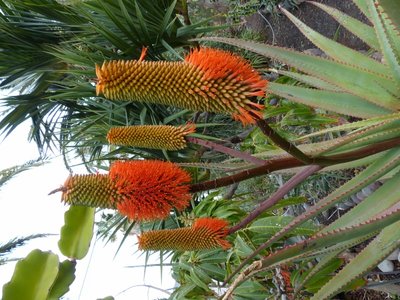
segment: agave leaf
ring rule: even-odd
[[[95,208],[80,206],[71,206],[67,212],[66,210],[64,217],[65,223],[61,229],[60,239],[58,243],[59,248],[63,255],[73,259],[81,259],[85,257],[89,249],[90,243],[93,235],[94,219]]]
[[[400,246],[400,221],[399,221],[383,229],[381,233],[371,242],[348,264],[332,279],[317,292],[311,299],[329,299],[336,294],[352,280],[361,276],[370,270],[397,248]]]
[[[333,7],[329,6],[313,1],[308,2],[318,7],[323,10],[335,19],[338,23],[358,37],[362,40],[372,48],[376,50],[380,50],[380,45],[378,41],[373,27],[366,24],[352,17]],[[365,3],[365,0],[360,1]],[[368,6],[365,6],[366,11]]]
[[[30,252],[27,257],[19,261],[16,265],[11,281],[3,286],[3,300],[13,300],[17,299],[32,300],[36,300],[47,299],[48,293],[53,283],[56,279],[59,267],[58,256],[50,252],[43,252],[37,249]]]
[[[387,74],[388,70],[387,66],[357,51],[343,45],[331,39],[326,37],[309,27],[298,19],[293,15],[286,10],[281,8],[281,10],[303,34],[306,37],[315,45],[319,48],[329,56],[335,60],[351,66],[360,70],[364,69],[379,76],[384,77],[384,74]],[[344,13],[341,14],[345,15]]]
[[[395,113],[393,114],[383,115],[383,116],[371,118],[364,120],[354,122],[328,128],[311,133],[300,137],[295,140],[296,141],[301,141],[314,137],[324,135],[327,133],[333,132],[346,131],[352,129],[361,128],[363,127],[375,125],[386,121],[394,120],[398,120],[400,119],[400,115],[399,113]]]
[[[376,31],[378,39],[381,45],[382,52],[386,62],[390,68],[391,75],[393,76],[394,82],[397,89],[397,99],[399,99],[400,83],[400,45],[398,41],[399,35],[395,36],[395,37],[390,34],[390,30],[391,24],[387,24],[388,20],[383,18],[382,14],[379,13],[375,5],[375,1],[371,0],[367,1],[372,20],[375,26],[374,27]]]
[[[59,269],[57,277],[49,292],[48,298],[46,299],[51,300],[57,300],[59,299],[69,291],[69,287],[75,279],[75,270],[76,262],[74,261],[66,260],[60,263],[59,264]]]
[[[365,221],[377,214],[383,211],[388,209],[399,201],[399,197],[398,188],[400,185],[400,173],[397,173],[395,176],[385,182],[381,187],[376,190],[369,196],[345,214],[323,229],[321,232],[325,232],[329,230],[333,230],[344,226],[348,226]],[[375,204],[379,203],[379,205]]]
[[[390,208],[400,200],[397,192],[400,181],[400,173],[399,173],[390,179],[380,188],[343,216],[320,231],[323,232],[331,231],[340,228],[349,226],[366,221],[381,212]],[[339,248],[338,250],[328,255],[322,259],[316,267],[318,269],[330,258],[338,254],[346,248]],[[315,274],[314,269],[309,274]],[[346,245],[348,249],[352,245]],[[306,277],[303,284],[305,283],[308,278]],[[379,206],[375,205],[379,202]]]
[[[270,82],[268,86],[269,93],[270,92],[293,101],[305,104],[310,106],[324,109],[346,115],[349,115],[362,118],[376,117],[390,113],[391,111],[387,109],[366,101],[360,97],[346,93],[327,91],[307,88],[271,82]]]
[[[205,37],[195,40],[204,41],[211,41],[225,43],[251,51],[264,56],[279,60],[300,70],[342,88],[346,92],[353,94],[392,111],[400,109],[400,103],[384,86],[388,81],[393,80],[388,76],[382,77],[368,72],[356,69],[350,66],[326,59],[284,48],[245,40],[241,40],[233,38],[211,37]]]
[[[384,12],[388,17],[393,25],[396,29],[398,34],[399,34],[400,26],[400,17],[399,13],[400,9],[400,3],[399,1],[385,0],[378,0],[377,2]]]
[[[340,250],[333,251],[324,255],[325,256],[320,257],[320,259],[317,265],[313,267],[310,271],[295,287],[296,293],[302,289],[308,282],[313,280],[316,277],[318,277],[318,272],[322,270],[324,268],[334,260],[337,259],[338,255],[344,250],[342,249],[338,249]],[[345,243],[346,248],[349,246],[348,243]]]
[[[287,225],[294,217],[288,216],[271,216],[269,217],[262,218],[255,221],[248,227],[245,229],[260,234],[270,234],[270,235],[274,234],[282,228],[282,227]],[[311,235],[317,231],[317,227],[314,223],[310,222],[306,222],[301,226],[296,228],[291,234],[298,235]]]
[[[339,202],[350,196],[364,187],[379,179],[382,176],[387,173],[398,165],[400,161],[400,148],[396,148],[389,151],[366,168],[366,169],[334,191],[326,197],[318,202],[313,206],[312,206],[303,214],[297,217],[262,246],[266,247],[282,237],[299,225]]]
[[[365,0],[353,0],[353,1],[363,14],[369,19],[371,19],[367,4]]]
[[[312,237],[303,241],[284,248],[268,256],[264,259],[262,259],[262,266],[263,268],[271,266],[273,264],[279,264],[283,261],[299,255],[304,255],[303,253],[317,250],[332,246],[339,243],[353,239],[361,238],[375,232],[376,233],[393,224],[397,224],[400,219],[400,202],[389,209],[369,220],[349,227],[345,227],[323,233],[319,233]]]
[[[332,259],[317,271],[315,275],[310,278],[307,282],[305,286],[305,290],[310,293],[314,293],[320,289],[333,275],[338,268],[343,264],[343,258],[333,257]],[[314,271],[315,267],[311,270]]]
[[[329,154],[329,155],[341,153],[348,151],[353,150],[369,145],[392,139],[399,137],[400,129],[399,127],[400,123],[399,119],[391,122],[386,121],[376,125],[373,125],[366,129],[358,131],[354,133],[347,135],[353,140],[346,139],[346,143],[341,143],[336,145],[330,149],[323,152],[325,154]]]
[[[303,74],[297,72],[293,72],[282,70],[272,70],[282,75],[284,75],[292,78],[302,82],[316,88],[325,90],[329,91],[338,92],[342,91],[337,87],[327,82],[315,77]]]

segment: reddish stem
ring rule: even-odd
[[[311,165],[306,168],[301,170],[289,180],[281,187],[271,196],[265,200],[254,210],[245,218],[237,224],[229,229],[229,235],[244,227],[251,222],[262,213],[266,210],[274,205],[288,193],[292,189],[300,183],[316,172],[322,169],[323,167],[316,165]]]
[[[212,142],[189,136],[185,137],[185,138],[188,142],[203,146],[209,149],[213,150],[229,155],[233,157],[239,158],[246,161],[259,166],[266,165],[267,161],[258,158],[251,155],[247,153],[243,152]]]

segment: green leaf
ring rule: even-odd
[[[50,252],[43,252],[37,249],[29,253],[27,257],[19,261],[16,265],[11,281],[3,286],[3,300],[15,300],[19,299],[28,300],[40,300],[47,299],[48,294],[51,287],[56,279],[59,267],[58,256]]]
[[[306,37],[315,45],[329,56],[335,60],[352,66],[360,70],[364,69],[383,77],[389,70],[388,70],[387,66],[365,55],[358,51],[354,50],[339,43],[331,39],[326,37],[314,30],[309,27],[294,16],[285,9],[281,9],[284,13],[295,25],[303,34]],[[341,16],[345,15],[343,12]]]
[[[267,288],[257,281],[249,281],[245,282],[240,286],[235,289],[233,293],[233,300],[243,300],[247,299],[256,300],[262,300],[266,299],[269,294]]]
[[[196,267],[197,268],[192,267],[189,272],[190,272],[190,280],[198,286],[207,291],[209,290],[208,284],[211,282],[211,278],[202,270]]]
[[[398,41],[399,37],[399,32],[395,33],[390,30],[392,25],[388,21],[383,18],[382,14],[379,13],[375,5],[375,1],[368,0],[367,2],[371,17],[374,24],[378,39],[381,45],[381,50],[386,62],[389,66],[389,70],[393,78],[395,86],[397,87],[397,95],[400,88],[400,53],[397,52],[400,51],[400,45]]]
[[[50,300],[57,300],[59,299],[69,291],[69,287],[73,282],[75,279],[75,272],[76,262],[74,261],[66,260],[60,263],[59,264],[59,269],[58,274],[56,280],[52,286],[47,299]]]
[[[364,15],[369,19],[370,19],[370,14],[368,9],[367,4],[365,0],[352,0],[357,6]]]
[[[337,87],[327,82],[313,76],[306,75],[298,72],[294,72],[282,70],[276,70],[279,74],[287,76],[297,80],[313,87],[320,89],[327,90],[327,91],[340,92],[340,88]]]
[[[241,257],[246,257],[253,253],[254,251],[254,249],[247,244],[242,238],[240,235],[237,235],[237,236],[234,243],[235,245],[234,249],[235,249],[238,256]]]
[[[289,216],[270,216],[272,217],[267,217],[259,219],[253,222],[247,229],[253,232],[263,234],[272,235],[279,231],[293,220],[293,217]],[[318,228],[313,222],[309,221],[304,223],[300,226],[295,228],[290,234],[297,235],[313,235],[317,230]]]
[[[369,102],[357,96],[346,93],[320,90],[307,88],[272,82],[270,82],[268,86],[269,92],[276,94],[287,99],[314,107],[336,112],[341,114],[365,118],[376,117],[390,113],[391,111]]]
[[[374,267],[400,245],[400,229],[399,231],[400,221],[394,223],[382,230],[380,234],[339,272],[335,277],[320,289],[311,299],[317,300],[329,299],[339,292],[354,279],[358,278],[370,270]]]
[[[358,223],[367,221],[369,219],[394,205],[398,202],[400,202],[400,197],[398,193],[399,188],[400,184],[400,173],[397,173],[395,176],[388,180],[379,188],[352,209],[335,221],[323,229],[321,232],[332,230],[347,226],[351,226]],[[379,203],[379,205],[375,204]]]
[[[400,16],[398,12],[400,11],[400,3],[399,1],[387,0],[380,0],[376,2],[378,3],[378,5],[382,8],[383,12],[388,16],[388,18],[393,25],[393,27],[397,28],[397,32],[399,32],[400,30]]]
[[[89,250],[91,240],[93,235],[94,219],[95,208],[80,206],[71,206],[67,212],[66,210],[64,217],[65,223],[61,230],[60,239],[58,243],[60,251],[66,256],[72,259],[83,259]]]
[[[327,282],[332,278],[335,272],[343,263],[343,259],[338,258],[334,258],[320,270],[314,274],[312,278],[311,279],[310,277],[308,282],[305,286],[306,290],[311,293],[315,293],[317,291]]]

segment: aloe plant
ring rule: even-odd
[[[400,96],[400,4],[395,1],[372,0],[364,1],[354,0],[354,2],[366,16],[372,25],[365,24],[329,6],[311,1],[310,3],[323,10],[334,18],[344,27],[362,40],[372,49],[382,54],[382,60],[378,61],[365,54],[358,52],[322,35],[306,25],[285,9],[280,9],[297,27],[305,36],[326,54],[327,58],[318,57],[288,49],[247,41],[228,38],[212,37],[204,37],[199,40],[218,42],[233,45],[280,61],[298,70],[279,72],[302,83],[295,86],[286,84],[271,82],[268,87],[269,93],[317,108],[362,119],[358,122],[341,125],[300,137],[297,141],[302,143],[298,148],[307,155],[315,158],[324,157],[332,159],[331,166],[339,156],[347,156],[366,147],[378,150],[378,145],[393,143],[389,148],[373,161],[365,160],[361,163],[366,169],[309,209],[306,213],[297,217],[253,251],[226,280],[230,285],[223,299],[228,299],[243,281],[256,277],[258,273],[306,259],[313,263],[313,267],[308,270],[308,275],[296,282],[295,291],[296,295],[302,293],[302,289],[308,282],[315,281],[324,267],[329,265],[338,255],[347,249],[371,238],[370,243],[350,262],[317,289],[312,299],[329,299],[347,287],[374,267],[389,254],[400,245],[400,240],[398,235],[400,199],[398,188],[400,161],[400,154],[397,142],[400,138],[399,122]],[[285,247],[258,260],[253,259],[302,224],[371,183],[385,177],[385,183],[367,198],[333,223],[325,227],[309,238],[292,246]],[[346,134],[324,142],[310,143],[311,138],[345,130]],[[359,156],[354,157],[340,167],[353,167]],[[262,155],[278,160],[275,156],[283,153],[266,152]],[[290,167],[302,165],[294,162]],[[318,258],[318,264],[312,258]]]

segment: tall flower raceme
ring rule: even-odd
[[[175,106],[196,111],[202,111],[231,114],[233,118],[240,121],[244,124],[254,123],[257,119],[262,117],[261,109],[265,106],[253,102],[256,96],[264,97],[268,81],[262,78],[258,72],[254,70],[246,60],[229,52],[210,48],[199,48],[190,52],[182,62],[152,61],[143,61],[144,54],[139,60],[121,60],[105,61],[102,66],[96,65],[96,74],[98,79],[96,89],[97,95],[103,94],[107,98],[111,100],[125,100],[149,102]]]
[[[210,218],[200,218],[195,221],[192,227],[186,228],[159,230],[144,232],[138,237],[140,250],[167,250],[188,251],[192,251],[206,249],[220,248],[227,249],[231,247],[230,243],[225,239],[228,234],[228,222],[222,219]]]
[[[116,208],[122,214],[127,216],[133,220],[141,221],[157,219],[162,219],[168,217],[172,208],[174,208],[180,211],[187,207],[191,198],[189,191],[190,175],[184,170],[172,163],[153,160],[137,160],[135,161],[118,161],[112,164],[108,174],[70,175],[62,187],[55,191],[62,191],[62,201],[69,204],[106,208]]]
[[[185,136],[195,131],[195,124],[187,124],[182,126],[158,125],[146,125],[113,127],[108,131],[107,138],[110,144],[156,149],[179,150],[187,147]]]

